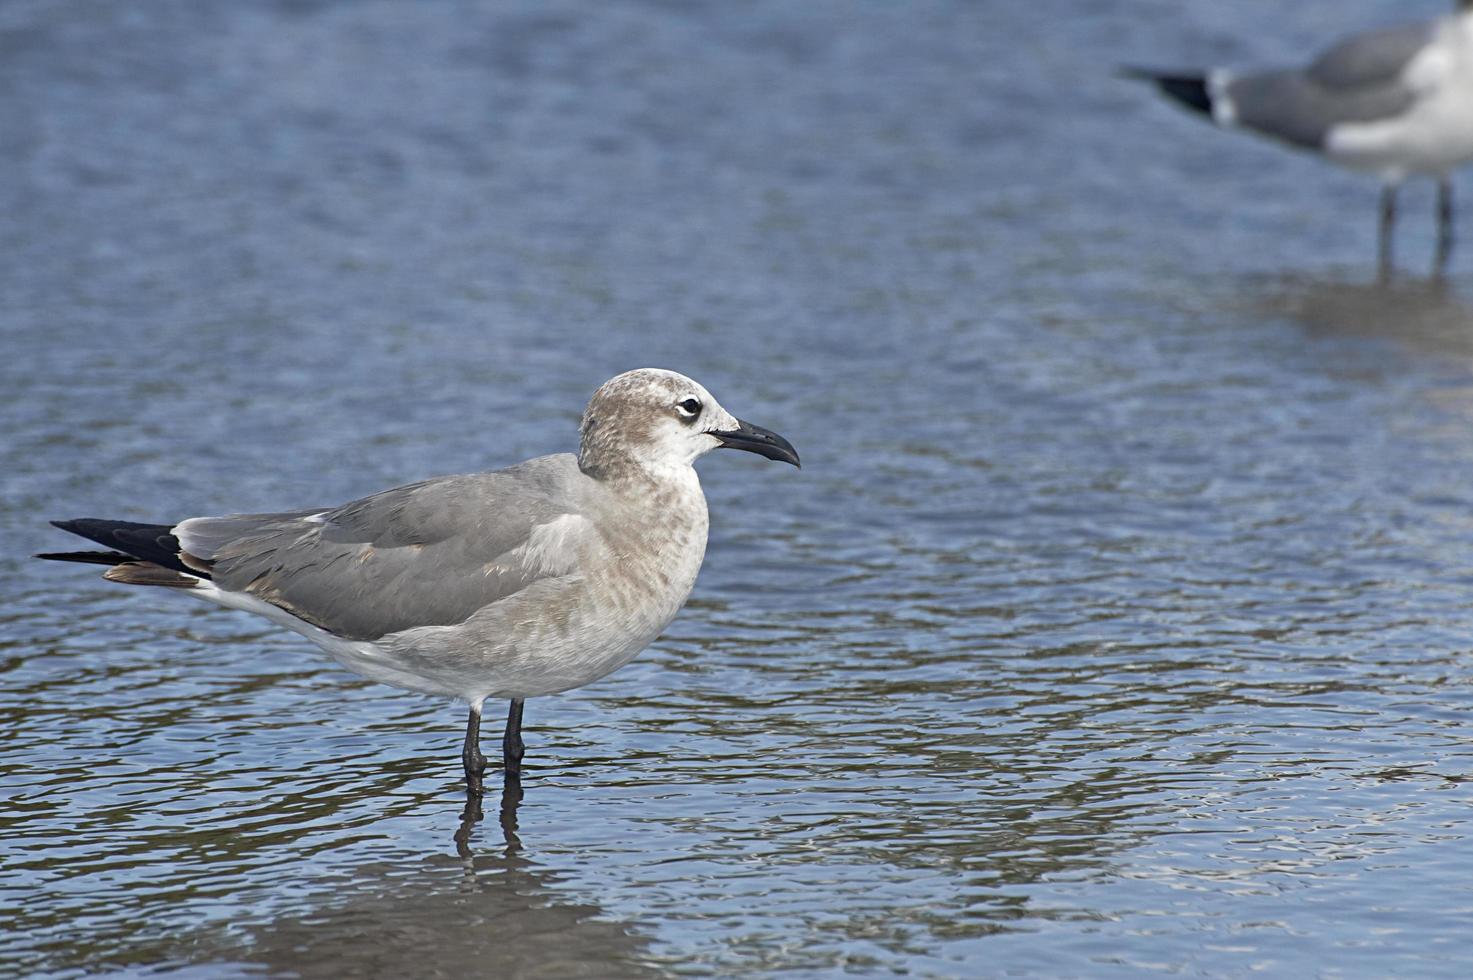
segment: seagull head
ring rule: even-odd
[[[798,453],[787,440],[771,431],[736,418],[721,407],[704,387],[684,375],[663,369],[642,368],[616,376],[597,390],[586,408],[581,423],[580,467],[591,475],[603,476],[631,466],[644,470],[690,465],[703,454],[718,448],[740,449],[799,466]]]

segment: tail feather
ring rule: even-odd
[[[125,584],[158,586],[178,588],[194,588],[200,584],[198,576],[182,574],[172,569],[165,568],[151,562],[124,562],[108,569],[102,576],[109,580]]]
[[[1155,85],[1168,97],[1195,111],[1211,117],[1213,113],[1213,101],[1205,75],[1198,73],[1165,73],[1147,69],[1126,66],[1118,71],[1121,77],[1149,82]]]

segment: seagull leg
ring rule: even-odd
[[[1378,277],[1382,284],[1390,280],[1392,272],[1392,257],[1393,233],[1396,216],[1397,185],[1389,183],[1383,186],[1381,197],[1378,246]]]
[[[1455,240],[1453,223],[1454,213],[1452,180],[1445,176],[1439,180],[1437,206],[1438,227],[1437,244],[1433,275],[1434,279],[1441,280],[1444,275],[1453,250]]]
[[[521,735],[521,728],[524,698],[512,698],[502,742],[506,781],[518,781],[520,777],[520,765],[524,752],[524,747]]]
[[[483,791],[482,776],[486,768],[486,761],[479,749],[481,713],[479,703],[471,703],[462,756],[468,797],[480,797]]]

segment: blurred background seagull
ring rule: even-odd
[[[1403,181],[1414,176],[1432,177],[1438,182],[1437,209],[1438,233],[1433,272],[1442,276],[1454,243],[1451,170],[1473,159],[1473,0],[1459,0],[1454,14],[1429,22],[1398,26],[1352,36],[1331,47],[1305,68],[1240,75],[1221,69],[1200,73],[1172,73],[1132,67],[1123,70],[1125,76],[1152,81],[1169,97],[1226,128],[1239,128],[1322,154],[1327,160],[1354,170],[1376,174],[1382,181],[1378,257],[1381,278],[1390,276],[1397,190]]]
[[[481,796],[485,761],[478,748],[481,707],[488,698],[511,699],[502,750],[508,780],[520,776],[522,699],[587,685],[630,661],[667,627],[692,590],[707,545],[708,513],[693,461],[713,449],[727,446],[799,466],[799,455],[785,438],[729,415],[701,385],[672,371],[640,369],[617,376],[597,390],[582,416],[580,453],[543,456],[498,471],[433,479],[385,491],[338,507],[202,518],[156,525],[87,518],[53,523],[112,550],[40,554],[39,558],[109,565],[103,577],[119,583],[175,588],[223,606],[255,612],[316,642],[342,664],[364,676],[414,691],[457,697],[471,705],[462,757],[468,794]]]

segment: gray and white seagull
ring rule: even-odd
[[[480,711],[486,699],[511,699],[502,750],[507,779],[518,778],[523,748],[520,732],[524,698],[570,690],[603,677],[631,660],[669,625],[693,587],[707,543],[708,512],[693,461],[711,450],[728,446],[799,466],[799,456],[787,439],[729,415],[701,385],[673,371],[642,369],[615,376],[596,391],[582,416],[580,452],[539,457],[500,470],[425,480],[331,508],[189,519],[158,525],[89,518],[53,523],[112,550],[41,554],[39,558],[109,565],[103,577],[123,584],[171,587],[223,606],[253,612],[309,638],[354,672],[401,688],[462,699],[470,705],[463,755],[467,791],[479,797],[486,763],[479,750]]]
[[[1174,73],[1135,68],[1124,69],[1124,75],[1154,82],[1166,95],[1225,128],[1240,128],[1323,156],[1327,160],[1353,170],[1374,174],[1382,180],[1378,254],[1381,277],[1390,275],[1397,189],[1408,177],[1425,176],[1438,181],[1438,234],[1434,273],[1442,275],[1454,245],[1451,171],[1473,159],[1473,0],[1458,0],[1454,14],[1431,21],[1394,27],[1351,36],[1331,47],[1305,68],[1238,75],[1220,68],[1206,73]]]

